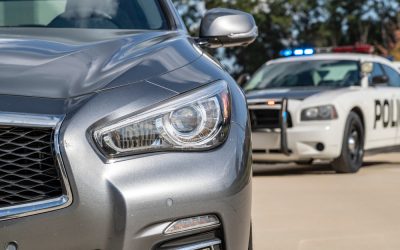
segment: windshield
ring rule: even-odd
[[[157,30],[163,30],[168,29],[168,23],[158,0],[0,0],[0,27],[36,27],[59,28],[77,28],[100,29],[134,29]]]
[[[320,60],[316,61],[310,60],[308,61],[303,61],[289,62],[266,65],[257,72],[250,81],[245,88],[246,91],[258,90],[274,88],[311,87],[345,87],[357,85],[360,85],[359,63],[355,61],[331,60]]]

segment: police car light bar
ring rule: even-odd
[[[291,49],[287,49],[280,51],[280,55],[284,57],[288,57],[293,55],[293,50]]]
[[[344,46],[336,47],[332,48],[332,52],[337,53],[359,53],[370,54],[374,53],[375,49],[374,46],[367,44],[358,44],[354,46]]]
[[[313,48],[305,48],[285,49],[281,51],[280,52],[280,56],[284,57],[299,56],[304,56],[317,54],[324,53],[355,53],[372,54],[376,51],[375,50],[374,46],[367,44],[356,44],[358,45],[350,46],[329,47]]]
[[[312,48],[299,48],[295,49],[285,49],[280,52],[280,55],[284,57],[297,56],[311,55],[315,54],[315,50]]]

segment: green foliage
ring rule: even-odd
[[[232,72],[239,74],[242,72],[255,72],[258,68],[261,65],[271,58],[276,57],[278,52],[284,47],[281,41],[283,39],[290,36],[290,32],[289,28],[291,25],[291,18],[286,13],[284,5],[278,1],[269,3],[268,5],[259,0],[247,1],[240,0],[236,1],[212,0],[208,0],[206,3],[207,10],[216,7],[221,7],[239,9],[253,14],[259,27],[260,34],[257,40],[253,44],[248,47],[243,47],[226,49],[221,59],[225,57],[236,59],[236,65],[240,67],[235,68],[236,72]]]
[[[232,72],[238,75],[243,72],[253,73],[257,68],[268,60],[277,57],[281,48],[310,45],[321,47],[354,44],[358,42],[387,45],[393,41],[393,31],[400,26],[399,4],[400,0],[267,0],[175,0],[176,4],[180,9],[184,19],[193,35],[197,34],[201,17],[205,9],[220,7],[239,9],[253,14],[259,27],[260,35],[255,43],[246,48],[235,48],[223,50],[216,54],[223,62],[230,58],[228,65],[233,65]]]

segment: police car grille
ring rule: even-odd
[[[53,148],[53,129],[41,128],[25,128],[24,127],[0,127],[0,208],[8,207],[60,197],[63,193],[61,177],[59,173]]]
[[[252,123],[252,128],[253,130],[266,129],[276,129],[280,128],[280,112],[282,112],[278,109],[269,109],[259,110],[255,109],[257,110],[250,110],[250,115]],[[288,127],[292,127],[292,121],[290,113],[289,112],[288,119]]]

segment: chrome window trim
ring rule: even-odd
[[[0,208],[0,221],[20,218],[53,211],[65,208],[71,205],[73,201],[72,191],[68,179],[67,173],[64,166],[61,155],[59,138],[60,136],[60,131],[64,116],[50,115],[42,115],[30,114],[16,113],[0,112],[0,126],[38,127],[39,128],[54,128],[54,147],[57,166],[62,184],[63,192],[64,194],[60,197],[41,201],[8,207]]]

